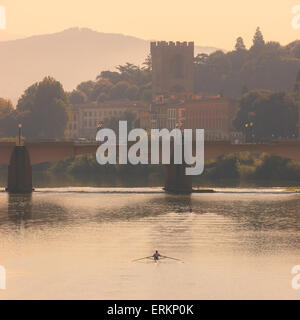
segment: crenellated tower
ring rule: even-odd
[[[172,94],[181,93],[193,94],[194,90],[194,42],[171,42],[161,41],[159,42],[151,42],[151,51],[153,74],[152,78],[153,96],[154,98],[162,94],[168,93]]]

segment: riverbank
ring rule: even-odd
[[[55,187],[78,186],[103,187],[126,187],[130,188],[139,187],[159,187],[164,185],[165,167],[162,165],[108,165],[100,166],[96,161],[94,155],[85,155],[53,163],[47,163],[33,166],[33,179],[35,187]],[[264,187],[280,187],[300,189],[300,164],[294,161],[262,154],[241,153],[220,157],[216,160],[205,163],[205,172],[200,176],[193,176],[193,185],[194,189],[201,188],[211,189],[217,187],[251,187],[255,188]],[[7,180],[7,167],[2,166],[0,170],[0,185],[6,186]]]

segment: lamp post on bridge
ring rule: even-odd
[[[102,123],[98,123],[97,126],[97,133],[102,127]]]
[[[250,129],[251,139],[251,143],[255,142],[254,141],[254,135],[253,131],[254,123],[252,122],[249,123]]]
[[[103,127],[102,123],[98,123],[96,127],[96,135],[100,129],[101,131],[102,125]]]
[[[251,122],[247,122],[244,124],[245,130],[245,137],[246,143],[249,142],[253,142],[254,138],[253,130],[254,124],[254,122],[250,121]],[[250,139],[248,139],[249,137],[250,135]]]
[[[22,124],[18,124],[18,145],[21,146],[21,142],[22,130]]]
[[[245,141],[247,144],[248,140],[248,130],[249,124],[247,122],[244,124],[245,132]]]
[[[177,122],[176,125],[176,129],[180,129],[182,133],[183,131],[183,126],[182,122]]]

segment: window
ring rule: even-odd
[[[172,60],[171,65],[171,72],[172,72],[174,77],[177,78],[182,78],[183,76],[183,59],[182,55],[175,55]]]

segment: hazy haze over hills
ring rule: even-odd
[[[93,80],[102,70],[112,70],[118,65],[128,62],[136,64],[141,64],[149,53],[149,41],[130,36],[119,34],[102,33],[87,29],[71,28],[58,33],[46,35],[42,35],[10,41],[0,41],[0,97],[11,98],[15,103],[25,89],[36,81],[40,81],[43,77],[49,75],[54,77],[61,82],[66,90],[71,90],[77,86],[80,82],[87,80]],[[210,47],[195,47],[195,55],[200,52],[210,53],[218,49]]]

